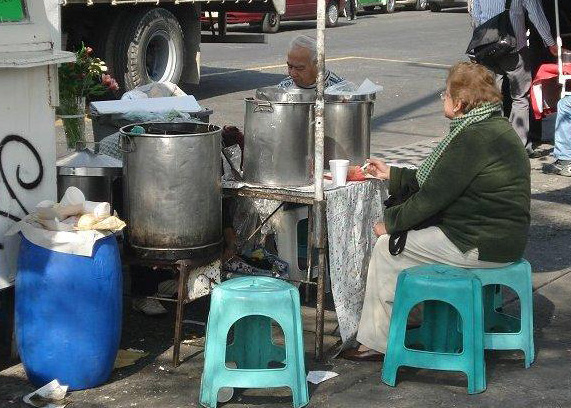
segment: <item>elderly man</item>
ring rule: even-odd
[[[317,73],[318,73],[317,64],[317,54],[316,41],[312,38],[304,35],[300,35],[292,40],[288,49],[287,60],[288,72],[289,76],[279,83],[277,87],[286,89],[293,88],[312,89],[316,87]],[[343,81],[343,78],[326,69],[325,76],[325,88]]]

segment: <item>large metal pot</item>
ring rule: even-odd
[[[313,179],[314,159],[314,110],[315,92],[311,91],[296,90],[287,92],[274,87],[257,89],[256,98],[245,98],[246,107],[244,131],[245,141],[244,164],[244,179],[248,182],[267,185],[288,186],[299,186],[311,184]]]
[[[325,121],[324,165],[328,168],[330,159],[348,159],[352,165],[363,164],[370,155],[370,123],[374,105],[375,93],[360,95],[325,95],[325,107],[324,111]]]
[[[126,209],[128,246],[140,257],[151,259],[192,259],[211,256],[220,250],[222,238],[221,189],[221,128],[212,124],[182,123],[147,123],[131,125],[121,128],[122,146],[124,153],[124,200]]]
[[[62,198],[68,187],[74,186],[80,189],[84,194],[87,200],[91,201],[108,202],[112,205],[112,208],[122,215],[122,162],[112,157],[102,154],[97,154],[83,145],[74,152],[58,160],[56,164],[57,170],[57,191],[58,201]]]
[[[245,130],[244,179],[248,182],[267,185],[290,186],[299,186],[311,184],[313,180],[314,164],[314,111],[316,94],[314,90],[291,89],[286,91],[275,87],[258,88],[255,98],[246,98]],[[375,93],[362,95],[325,95],[325,135],[324,156],[326,168],[330,159],[347,159],[354,164],[362,164],[370,155],[370,124],[375,96]]]

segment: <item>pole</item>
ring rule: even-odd
[[[316,316],[316,330],[315,357],[318,361],[323,359],[324,299],[326,255],[325,201],[324,203],[323,180],[324,158],[324,93],[325,63],[325,26],[326,0],[318,0],[317,5],[317,34],[316,38],[317,52],[317,65],[318,69],[317,84],[317,93],[315,109],[315,169],[314,173],[315,177],[314,182],[315,185],[314,222],[316,237],[315,242],[319,252],[318,261],[318,282]]]

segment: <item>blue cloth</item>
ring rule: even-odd
[[[557,160],[571,160],[571,95],[563,98],[558,102],[555,132],[555,136],[554,155]]]

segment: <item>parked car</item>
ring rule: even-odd
[[[266,13],[236,12],[226,12],[226,24],[233,24],[248,23],[251,25],[261,27],[261,31],[265,33],[276,33],[279,29],[280,25],[282,21],[302,20],[312,20],[317,18],[317,0],[286,0],[286,10],[284,14],[280,15],[274,12]],[[340,15],[342,15],[345,6],[346,0],[330,0],[326,9],[326,26],[331,27],[336,26]],[[203,24],[203,28],[211,23],[211,17],[207,15],[203,15],[200,20]],[[213,13],[212,18],[212,22],[217,23],[218,15]]]
[[[390,13],[394,12],[396,6],[401,5],[418,10],[426,10],[429,4],[429,0],[358,0],[359,5],[363,10],[368,11],[373,11],[377,7],[381,7],[382,11],[386,13]]]
[[[438,12],[445,8],[467,7],[467,1],[457,0],[430,0],[429,3],[429,7],[432,12]]]

